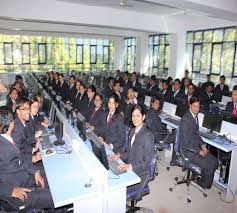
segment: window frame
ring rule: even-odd
[[[90,45],[90,64],[97,64],[97,45]],[[91,60],[92,56],[91,58],[91,49],[94,48],[95,48],[95,60],[93,63]]]
[[[3,46],[4,56],[4,65],[13,65],[14,63],[13,48],[13,42],[3,42]],[[6,62],[6,45],[11,45],[10,50],[11,48],[11,62],[9,63],[10,62]]]
[[[84,62],[84,45],[82,44],[76,44],[76,64],[83,64]],[[78,62],[78,47],[81,47],[82,49],[82,59],[81,57],[82,60]]]
[[[22,58],[22,65],[30,65],[31,63],[31,46],[29,42],[23,42],[22,44],[21,42],[21,46]],[[23,48],[24,45],[28,45],[29,53],[28,58],[29,56],[29,61],[28,62],[24,62],[24,58],[23,55],[24,57]]]
[[[42,65],[46,64],[47,60],[47,43],[38,43],[38,64]],[[42,61],[40,61],[40,49],[41,45],[43,47],[44,45],[44,51],[45,49],[44,54],[45,52],[44,56],[45,54],[45,59],[42,63]]]

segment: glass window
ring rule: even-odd
[[[96,64],[97,58],[97,49],[95,45],[90,45],[90,64]]]
[[[76,64],[83,64],[83,45],[77,45],[76,58]]]
[[[158,59],[159,55],[159,47],[160,46],[157,45],[153,46],[153,67],[158,67],[158,61],[159,57]]]
[[[218,76],[221,72],[221,63],[222,45],[220,44],[213,44],[212,47],[212,61],[211,74],[218,74]]]
[[[108,64],[109,62],[109,46],[103,46],[103,64]]]
[[[223,65],[222,72],[225,73],[226,76],[232,76],[233,67],[234,61],[234,57],[235,43],[233,42],[227,42],[229,43],[224,43],[223,46],[223,63],[222,63]]]
[[[206,42],[212,42],[213,35],[213,31],[211,30],[206,30],[208,31],[204,31],[203,41]]]
[[[224,34],[224,41],[235,41],[236,33],[236,29],[234,28],[227,28],[229,29],[225,29]]]
[[[221,29],[219,30],[214,30],[213,37],[213,42],[219,42],[223,41],[223,31],[225,30]]]
[[[201,66],[201,57],[202,45],[198,44],[199,45],[194,45],[193,56],[193,69],[191,69],[195,72],[200,72]]]
[[[4,42],[4,64],[9,65],[13,64],[13,43],[11,42]]]
[[[46,44],[44,43],[39,43],[38,46],[38,64],[46,64],[46,57],[47,59],[46,54]]]
[[[202,32],[195,32],[194,37],[194,42],[197,43],[202,42]]]
[[[30,64],[30,43],[22,43],[22,64]]]
[[[193,33],[192,32],[188,32],[187,35],[187,43],[193,43]]]
[[[211,44],[205,43],[202,46],[201,64],[201,73],[204,74],[208,74],[210,73],[211,57]]]
[[[130,71],[134,71],[135,69],[136,53],[136,38],[125,38],[124,41],[125,41],[124,44],[125,44],[124,49],[124,70]]]
[[[235,45],[235,53],[234,66],[234,76],[237,76],[237,42]]]

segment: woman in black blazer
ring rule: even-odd
[[[104,137],[105,141],[115,153],[122,151],[124,146],[125,138],[126,133],[125,132],[124,119],[122,114],[118,112],[118,102],[119,104],[118,96],[113,96],[113,95],[109,97],[108,102],[108,107],[109,111],[106,116],[106,120],[105,133]]]
[[[84,84],[81,84],[79,88],[80,96],[76,101],[75,106],[75,111],[82,113],[83,117],[84,115],[84,114],[88,106],[88,97],[85,86]]]
[[[85,107],[85,111],[84,114],[87,121],[88,121],[89,118],[91,113],[94,111],[95,106],[94,102],[94,98],[96,93],[96,87],[93,85],[92,85],[87,88],[88,104],[86,109]]]
[[[6,105],[7,105],[8,110],[13,114],[15,113],[16,107],[16,102],[18,98],[18,92],[16,88],[12,88],[10,91],[9,96],[9,98]]]
[[[118,159],[120,158],[127,163],[125,163],[120,165],[119,168],[125,170],[132,170],[141,178],[141,182],[131,187],[134,190],[139,189],[140,186],[146,181],[150,174],[150,164],[154,156],[154,136],[150,130],[146,127],[145,122],[145,111],[143,105],[135,104],[132,109],[132,120],[134,127],[131,131],[129,137],[129,143],[126,150],[117,154],[110,156],[110,158]]]
[[[100,94],[96,94],[94,100],[94,104],[95,106],[93,110],[90,114],[88,120],[87,124],[86,122],[86,127],[90,129],[96,133],[94,134],[96,134],[101,137],[102,136],[104,135],[104,132],[106,124],[106,115],[102,107],[102,97]]]

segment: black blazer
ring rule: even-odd
[[[172,100],[172,92],[171,91],[167,89],[165,93],[163,94],[163,91],[161,92],[163,95],[164,99],[165,102],[170,102],[171,104]]]
[[[121,87],[123,87],[123,84],[124,82],[121,76],[118,77],[120,78],[115,78],[114,80],[119,82]]]
[[[56,83],[56,80],[54,80],[52,85],[53,89],[56,93],[57,94],[59,94],[60,90],[59,91],[60,87],[60,83],[59,79]]]
[[[196,122],[189,109],[182,118],[181,121],[179,129],[180,133],[180,138],[178,139],[182,140],[182,145],[187,148],[192,149],[199,153],[201,147],[204,143],[199,135],[197,134],[199,129],[199,125],[197,124],[196,123]],[[191,152],[183,149],[183,152],[189,156],[193,156],[194,154]]]
[[[69,87],[67,83],[66,82],[65,80],[63,83],[64,84],[60,84],[59,89],[59,94],[62,98],[63,101],[67,101],[69,96]]]
[[[12,113],[13,114],[14,114],[13,109],[13,101],[10,99],[9,98],[6,105],[8,110],[8,111]]]
[[[173,104],[177,104],[176,99],[175,101],[176,98],[181,99],[185,99],[185,95],[184,91],[180,88],[179,92],[174,96],[175,92],[174,91],[171,97],[172,97],[172,102]]]
[[[103,90],[103,93],[102,91],[104,98],[105,96],[106,101],[113,93],[113,89],[110,88],[108,84],[107,84]]]
[[[108,124],[107,120],[108,112],[106,115],[106,119],[105,134],[104,138],[106,143],[114,145],[113,146],[113,150],[115,153],[120,152],[123,150],[125,139],[125,132],[124,119],[121,113],[115,112],[112,117],[111,121]]]
[[[232,100],[230,103],[229,101],[226,105],[225,111],[232,113],[232,112],[234,109],[234,103]]]
[[[202,91],[206,91],[206,88],[209,83],[212,87],[213,89],[215,85],[212,81],[209,82],[204,82],[201,87],[201,88]]]
[[[209,111],[210,107],[210,104],[214,103],[212,102],[213,100],[213,95],[209,97],[206,91],[202,93],[201,93],[200,97],[201,105],[203,106],[204,110],[205,111]]]
[[[69,88],[69,93],[68,100],[72,103],[76,102],[75,101],[75,97],[77,93],[76,87],[75,84],[70,88],[70,85]]]
[[[82,96],[80,95],[77,99],[75,103],[75,107],[74,105],[75,110],[83,114],[84,114],[84,113],[87,109],[89,100],[88,99],[87,92],[85,91]]]
[[[127,97],[127,93],[128,89],[132,86],[132,84],[130,80],[129,79],[126,83],[124,80],[123,85],[123,95],[126,99]]]
[[[118,106],[118,111],[120,112],[124,112],[124,110],[126,103],[124,98],[121,92],[120,94],[120,98],[119,95],[115,92],[113,92],[112,95],[117,96],[119,101]]]
[[[216,101],[219,102],[221,101],[223,95],[227,96],[231,95],[229,93],[229,87],[226,85],[223,86],[223,90],[222,91],[219,83],[215,88],[214,92],[215,98]]]
[[[140,82],[136,81],[134,86],[133,82],[130,83],[133,85],[131,85],[134,89],[135,91],[139,92],[141,90],[141,86]]]
[[[95,108],[94,99],[93,97],[90,101],[88,98],[88,102],[87,107],[86,107],[82,109],[81,108],[81,112],[85,117],[88,122],[90,116],[93,112]]]
[[[88,121],[90,125],[94,126],[94,130],[95,134],[97,134],[99,136],[103,136],[105,132],[106,122],[106,114],[103,109],[102,106],[95,112],[93,111],[90,113]]]
[[[0,199],[2,200],[9,201],[10,198],[11,200],[11,195],[14,187],[26,187],[25,185],[31,176],[35,174],[36,170],[32,165],[27,165],[23,164],[19,150],[16,145],[15,147],[10,141],[9,141],[2,136],[0,134]]]
[[[131,144],[131,140],[135,133],[135,128],[132,129],[129,136],[129,143],[126,150],[125,151],[121,153],[121,159],[127,163],[132,165],[132,170],[140,177],[147,175],[149,175],[150,169],[150,164],[154,156],[154,136],[150,130],[144,125],[142,127],[136,135],[132,147]]]

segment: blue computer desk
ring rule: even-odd
[[[58,147],[56,155],[50,156],[43,156],[42,159],[53,200],[55,207],[58,207],[73,203],[74,212],[102,212],[121,213],[126,211],[126,187],[140,182],[140,178],[132,171],[116,176],[111,172],[106,170],[100,162],[95,156],[88,145],[89,141],[84,142],[79,136],[77,130],[72,127],[57,108],[56,115],[64,124],[63,132],[64,138],[67,144],[68,148],[72,150],[72,153],[68,154],[58,154],[63,152],[62,148]],[[109,154],[113,152],[106,146],[106,152]],[[91,187],[87,188],[84,184],[91,183]],[[54,140],[53,135],[49,140]]]
[[[237,144],[235,143],[230,143],[226,140],[218,138],[214,139],[215,140],[210,140],[204,137],[201,137],[204,142],[212,146],[216,147],[216,148],[225,152],[231,152],[231,157],[229,174],[228,183],[224,184],[219,181],[219,171],[217,170],[215,174],[214,181],[217,185],[222,187],[226,192],[226,199],[230,201],[230,199],[231,201],[235,195],[236,197],[237,187]],[[162,122],[170,127],[175,129],[179,127],[179,126],[173,123],[166,120],[165,119],[168,115],[164,113],[161,113],[160,117]],[[207,129],[201,127],[198,131],[207,131]],[[236,130],[237,132],[237,127]]]

